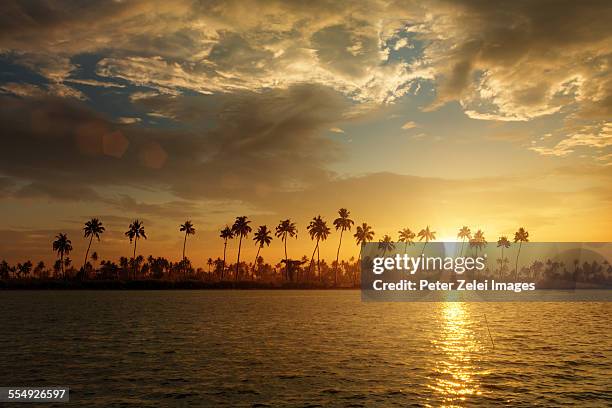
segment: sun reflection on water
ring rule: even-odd
[[[442,402],[442,406],[451,407],[464,406],[467,399],[471,396],[481,394],[478,378],[482,373],[474,366],[473,358],[482,348],[480,341],[473,329],[474,321],[464,303],[456,302],[441,303],[440,321],[441,331],[439,338],[432,340],[432,345],[438,357],[434,369],[434,374],[428,387],[435,392],[436,407]]]

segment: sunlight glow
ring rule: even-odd
[[[432,341],[434,347],[442,355],[434,370],[436,374],[431,378],[432,382],[429,386],[438,396],[446,407],[454,407],[472,395],[480,395],[482,392],[479,387],[477,368],[473,364],[472,355],[482,349],[471,327],[473,323],[464,303],[454,302],[447,302],[442,304],[440,324],[442,328],[439,339]]]

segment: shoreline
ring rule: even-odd
[[[156,280],[138,280],[132,281],[110,280],[97,281],[87,280],[82,281],[78,280],[0,280],[0,290],[360,290],[360,286],[348,287],[334,287],[312,282],[287,282],[283,283],[248,281],[232,281],[210,282],[194,280],[180,281]]]
[[[274,282],[246,281],[218,281],[214,282],[197,280],[182,280],[178,281],[149,279],[148,280],[45,280],[31,279],[33,280],[0,280],[0,291],[5,290],[361,290],[361,285],[335,287],[316,282],[284,282],[280,283]],[[566,282],[548,282],[544,286],[540,286],[537,290],[584,290],[597,289],[612,290],[611,286],[598,286],[580,283],[571,285]]]

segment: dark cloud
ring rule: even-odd
[[[374,28],[365,22],[360,22],[349,26],[341,25],[326,27],[313,34],[312,39],[312,43],[320,62],[325,66],[329,67],[333,71],[353,77],[360,77],[364,75],[369,67],[375,66],[380,59],[378,39]],[[366,33],[359,33],[359,29],[366,30]]]
[[[50,181],[40,182],[34,181],[36,182],[31,182],[15,190],[12,195],[16,198],[26,198],[39,199],[44,198],[49,199],[73,201],[98,201],[103,198],[97,194],[93,188],[77,185],[73,185],[49,182]]]
[[[16,184],[15,181],[10,178],[6,177],[0,177],[0,194],[5,195],[7,195],[11,193],[13,188]]]
[[[164,219],[190,219],[200,211],[194,202],[183,200],[177,200],[158,204],[154,204],[142,202],[136,200],[130,196],[122,194],[116,199],[108,202],[124,214],[139,214],[139,216],[161,217]]]
[[[296,188],[330,176],[325,166],[340,154],[339,147],[321,134],[340,118],[348,105],[337,93],[323,87],[305,85],[259,93],[244,93],[224,96],[174,97],[159,97],[144,102],[162,114],[171,115],[184,125],[179,128],[154,129],[137,126],[117,125],[80,104],[59,99],[33,99],[3,98],[0,107],[0,119],[3,124],[0,158],[0,174],[26,185],[17,194],[23,196],[47,195],[62,198],[96,199],[96,188],[112,186],[162,189],[185,198],[222,198],[243,199],[277,190]],[[210,124],[208,129],[201,128],[206,121]]]
[[[479,0],[433,2],[430,7],[439,18],[429,35],[438,36],[443,30],[447,45],[442,42],[433,45],[428,52],[437,67],[438,99],[435,106],[448,101],[460,99],[472,117],[516,119],[523,120],[553,112],[572,101],[579,100],[580,109],[585,117],[605,119],[609,117],[612,89],[609,85],[610,67],[612,4],[608,1],[530,1],[496,2]]]

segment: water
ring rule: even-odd
[[[0,293],[0,385],[58,385],[71,387],[71,403],[56,406],[199,406],[430,406],[553,405],[608,406],[612,405],[612,332],[610,328],[611,303],[361,303],[359,291],[175,291],[135,292],[26,291]],[[494,349],[485,324],[485,313],[494,343]]]

